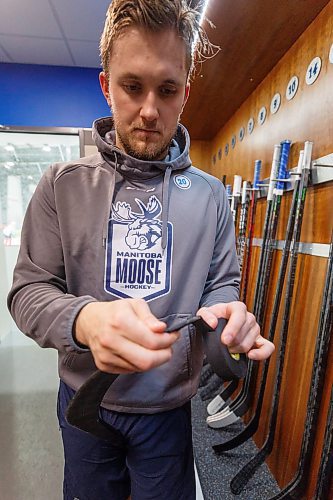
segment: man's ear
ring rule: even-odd
[[[107,76],[104,72],[100,72],[99,77],[100,86],[104,96],[109,106],[110,108],[111,106],[111,102],[109,90],[109,82]]]

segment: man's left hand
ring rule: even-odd
[[[208,307],[201,308],[196,314],[200,316],[215,330],[219,318],[225,318],[227,323],[222,333],[221,338],[222,343],[226,345],[231,353],[246,353],[249,359],[261,361],[271,356],[275,349],[274,344],[260,335],[260,328],[256,321],[255,316],[247,310],[246,305],[238,301],[227,303],[221,303]]]

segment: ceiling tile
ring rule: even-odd
[[[38,36],[54,38],[60,38],[61,34],[55,18],[52,12],[49,2],[44,0],[1,0],[0,34],[16,34],[28,36]]]
[[[69,53],[65,43],[61,40],[56,40],[27,37],[7,37],[4,35],[0,35],[0,43],[16,63],[37,64],[73,66],[73,64]]]
[[[96,68],[100,67],[100,62],[99,53],[98,42],[73,41],[68,41],[68,42],[75,61],[76,65],[82,67],[89,67]]]
[[[111,0],[100,0],[96,1],[88,0],[49,0],[56,11],[66,38],[74,40],[96,41],[99,40],[101,34],[104,26],[106,12]]]

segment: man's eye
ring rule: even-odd
[[[140,91],[140,86],[137,84],[123,84],[123,87],[126,92],[131,93],[136,93]]]
[[[161,87],[160,89],[160,93],[165,96],[171,96],[176,94],[177,90],[175,88],[167,87]]]

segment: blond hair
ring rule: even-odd
[[[100,43],[100,52],[103,71],[108,77],[110,58],[114,42],[127,27],[134,26],[141,27],[152,32],[159,32],[168,29],[174,29],[178,35],[183,39],[186,49],[186,63],[190,74],[193,72],[194,62],[200,62],[214,54],[214,49],[220,49],[210,43],[206,34],[200,24],[201,17],[200,4],[195,9],[191,7],[191,0],[189,5],[188,0],[113,0],[108,9],[106,16],[106,20]]]

